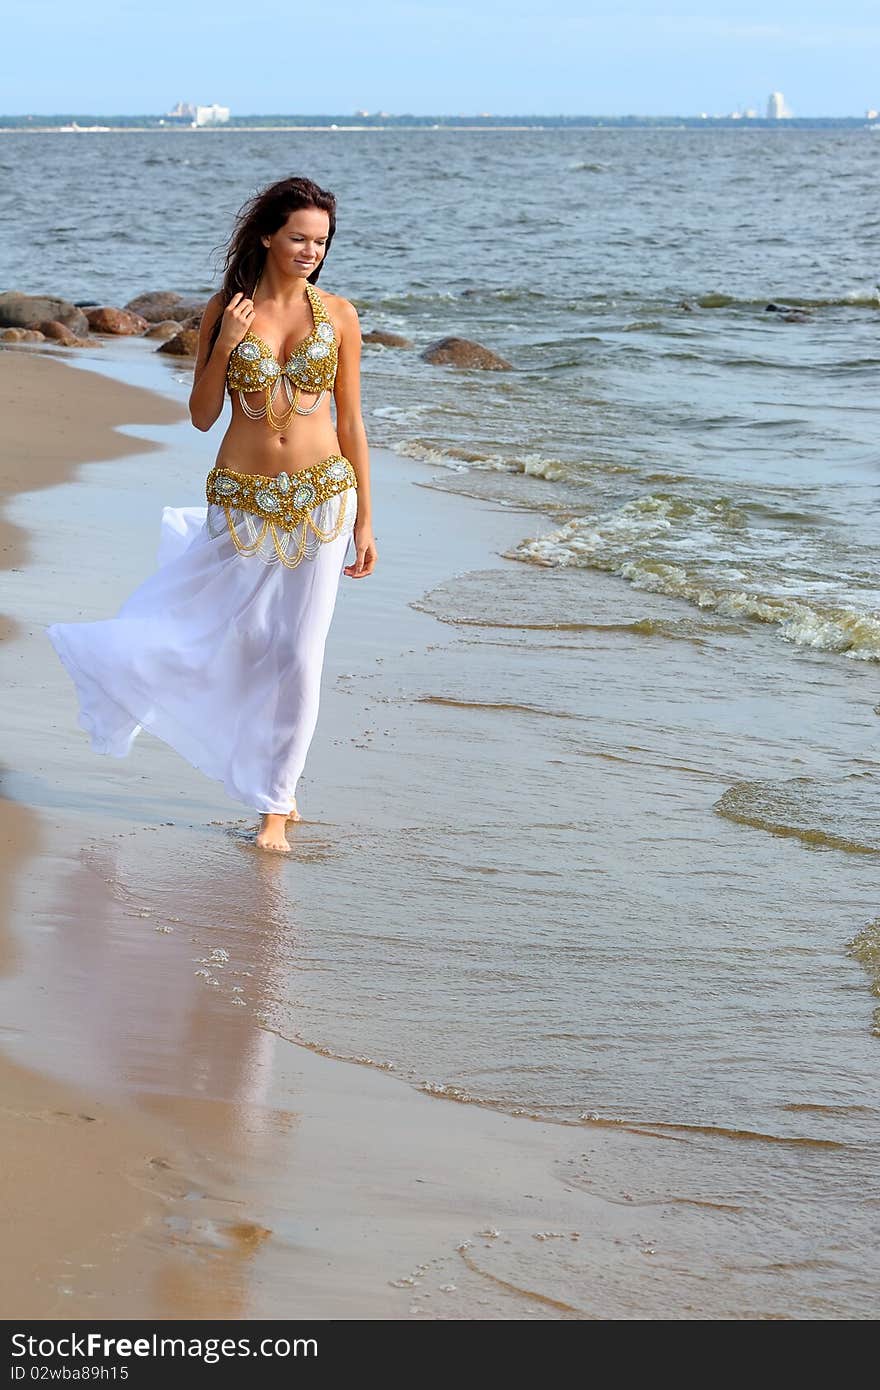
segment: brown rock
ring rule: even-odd
[[[181,327],[186,330],[191,329],[198,331],[200,327],[202,318],[202,312],[194,314],[190,314],[180,319]]]
[[[172,320],[163,320],[148,327],[144,336],[148,338],[154,338],[167,339],[176,335],[181,330],[181,325],[178,321]]]
[[[125,305],[126,310],[136,314],[151,323],[157,323],[173,317],[177,318],[177,306],[183,304],[183,296],[176,292],[162,291],[147,292],[137,296]]]
[[[413,346],[412,340],[398,334],[382,330],[372,330],[362,334],[362,342],[367,343],[374,343],[392,347],[404,347],[408,348]]]
[[[49,296],[33,296],[14,291],[8,291],[0,295],[0,326],[31,328],[46,320],[61,322],[74,334],[87,334],[89,330],[88,320],[82,310],[66,300]]]
[[[512,365],[490,350],[477,343],[460,337],[449,336],[440,339],[428,345],[421,354],[421,359],[436,365],[452,365],[457,367],[487,370],[512,370]]]
[[[28,329],[12,327],[0,329],[0,342],[12,343],[21,342],[42,342],[49,341],[44,333],[37,329]]]
[[[45,320],[39,324],[40,335],[47,340],[55,342],[63,346],[87,346],[86,340],[71,331],[62,323],[51,320]]]
[[[93,332],[111,335],[123,335],[130,336],[143,334],[148,326],[148,320],[128,310],[109,306],[101,306],[85,310],[89,326]]]
[[[160,346],[156,351],[178,356],[190,356],[195,357],[197,353],[199,334],[193,329],[181,329],[178,333]]]

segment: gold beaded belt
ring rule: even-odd
[[[342,532],[356,505],[357,476],[352,465],[343,455],[331,455],[320,463],[290,475],[284,471],[273,478],[258,474],[241,473],[225,467],[214,467],[206,478],[207,501],[223,509],[227,530],[241,554],[258,555],[267,560],[278,559],[291,569],[305,557],[312,557],[321,543],[333,540]],[[209,530],[213,536],[220,533],[208,507]],[[347,494],[336,508],[329,505],[339,494]],[[238,529],[246,530],[247,540],[242,540]]]

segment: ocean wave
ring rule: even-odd
[[[880,917],[863,928],[847,945],[847,953],[860,963],[868,977],[872,995],[880,999]],[[880,1036],[880,1004],[873,1012],[872,1031],[875,1035]]]
[[[799,546],[803,539],[774,532],[772,555],[762,555],[759,537],[745,537],[752,547],[734,545],[735,532],[746,530],[746,512],[726,497],[704,502],[678,496],[653,494],[627,502],[615,512],[600,518],[575,518],[547,535],[525,540],[506,553],[504,557],[549,567],[594,568],[622,577],[640,589],[669,595],[731,619],[746,619],[777,627],[780,636],[791,643],[867,661],[880,661],[880,614],[797,593],[795,580],[785,573],[784,551]],[[768,560],[774,566],[773,583],[790,587],[790,593],[773,593],[769,583],[749,578],[749,572]],[[723,576],[710,572],[716,554],[727,561]]]
[[[812,849],[832,849],[855,855],[880,855],[880,835],[877,828],[877,778],[867,774],[853,774],[849,777],[825,782],[809,777],[798,777],[782,781],[766,780],[735,783],[724,792],[713,808],[718,815],[733,822],[785,838],[794,838]]]
[[[443,468],[458,472],[469,470],[505,472],[543,479],[552,482],[583,482],[588,473],[598,471],[613,474],[639,474],[641,470],[637,466],[609,459],[573,461],[536,454],[506,455],[461,447],[452,450],[423,439],[411,438],[388,446],[398,455],[438,465]],[[671,475],[651,475],[658,478],[679,480]]]
[[[556,296],[546,293],[535,287],[521,286],[480,286],[451,290],[440,290],[416,289],[375,296],[357,296],[355,302],[358,309],[393,311],[404,311],[434,305],[465,304],[481,302],[530,305],[537,301],[552,300],[557,308]],[[580,307],[587,303],[607,301],[607,296],[602,294],[580,296],[576,301],[562,301],[561,307]]]
[[[848,307],[880,308],[880,287],[873,286],[869,288],[855,289],[836,296],[824,297],[812,297],[799,294],[774,293],[762,298],[742,298],[719,291],[704,293],[695,297],[693,302],[700,308],[712,309],[735,307],[753,310],[757,308],[765,310],[769,303],[799,309]]]

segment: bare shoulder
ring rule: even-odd
[[[194,381],[197,382],[201,374],[213,352],[214,343],[212,341],[214,327],[223,311],[224,305],[222,292],[218,291],[207,300],[201,315],[198,332],[198,344],[194,374]]]
[[[201,319],[201,327],[205,332],[209,332],[217,318],[223,310],[224,306],[222,291],[218,291],[210,297],[205,304]]]
[[[331,314],[344,326],[350,326],[358,323],[358,316],[355,307],[348,299],[317,286],[320,294]]]
[[[318,291],[323,300],[327,303],[328,307],[338,307],[347,306],[351,307],[350,302],[342,296],[332,292],[319,283],[313,285]]]

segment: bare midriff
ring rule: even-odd
[[[267,424],[266,420],[251,420],[244,412],[236,395],[231,395],[233,416],[219,447],[214,466],[230,468],[234,471],[275,477],[282,472],[293,474],[315,465],[332,455],[342,453],[331,412],[329,391],[314,413],[307,416],[293,415],[287,428],[279,432]],[[248,404],[257,408],[265,403],[264,392],[245,393]],[[316,395],[300,391],[299,404],[304,410],[314,404]],[[280,387],[276,397],[278,413],[284,414],[290,408]]]

